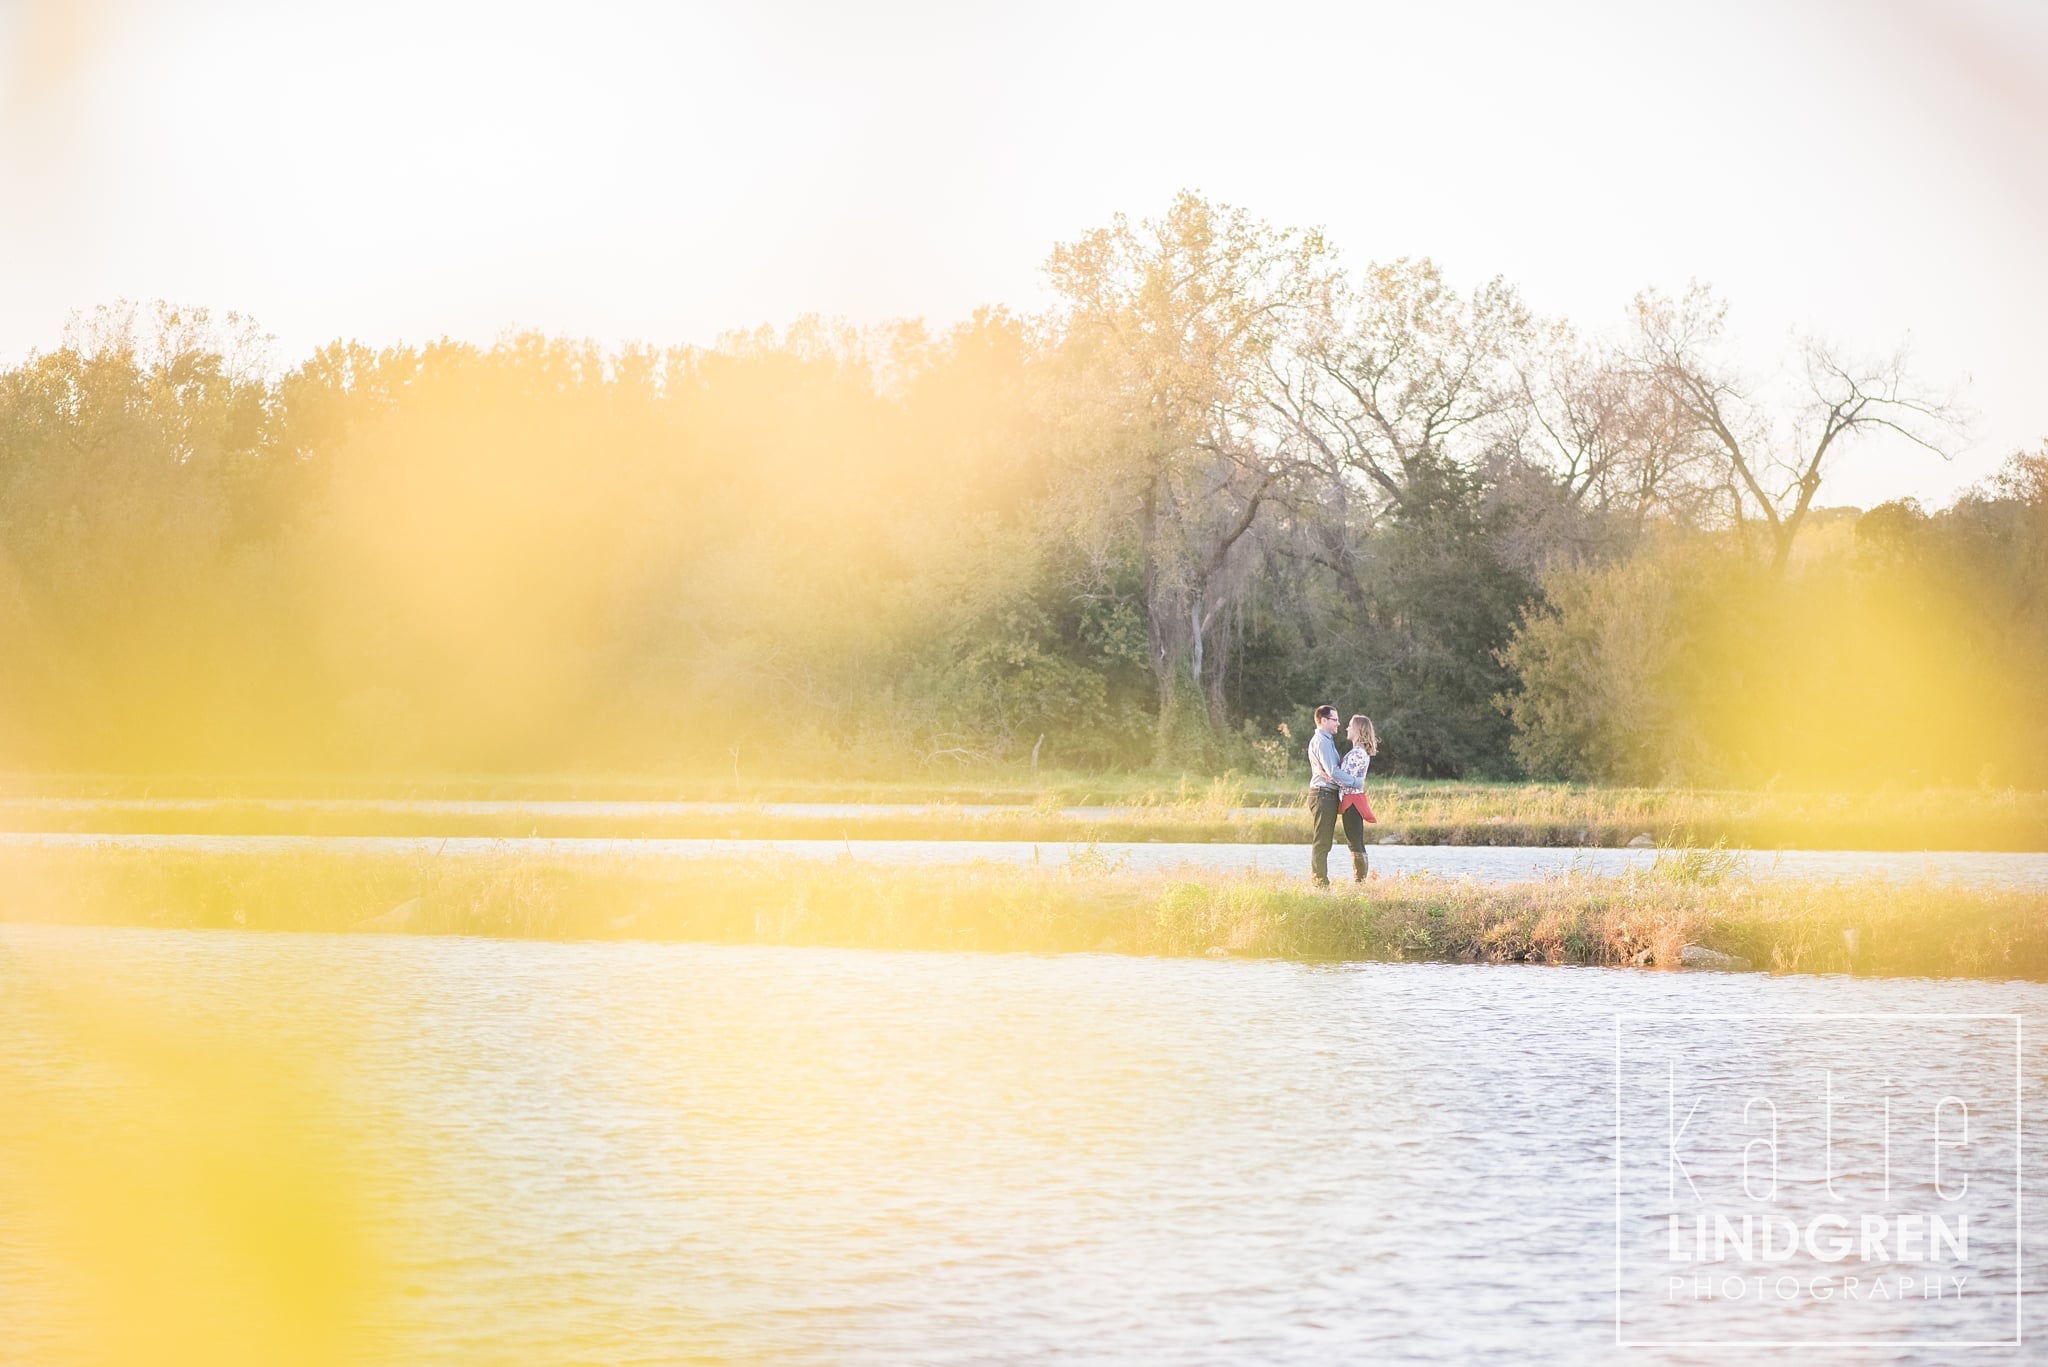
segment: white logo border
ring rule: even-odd
[[[1690,1013],[1616,1012],[1614,1016],[1615,1076],[1615,1132],[1614,1136],[1615,1346],[1620,1349],[1672,1347],[1746,1349],[1762,1347],[1808,1348],[1863,1347],[2015,1348],[2023,1345],[2024,1294],[2024,1085],[2023,1014],[2017,1013],[1956,1012],[1948,1013],[1817,1012]],[[1624,1021],[1680,1022],[1716,1020],[1872,1020],[1895,1021],[1928,1020],[2005,1020],[2013,1023],[2015,1059],[2015,1319],[2014,1336],[2011,1340],[1837,1339],[1725,1339],[1691,1340],[1630,1339],[1624,1338],[1624,1291],[1622,1153],[1622,1029]]]

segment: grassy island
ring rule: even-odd
[[[553,836],[787,839],[941,839],[1112,842],[1136,841],[1298,843],[1307,839],[1299,788],[1276,781],[1187,775],[1052,775],[1038,782],[1028,774],[993,777],[982,787],[943,782],[837,782],[805,787],[617,777],[251,780],[0,777],[0,830],[243,834]],[[1388,843],[1517,846],[1725,845],[1731,848],[1886,850],[2048,850],[2048,793],[2006,788],[1826,793],[1376,779],[1368,790],[1379,819],[1368,838]],[[774,809],[779,803],[842,804],[868,809],[835,814],[796,814]],[[638,811],[562,805],[640,803]],[[451,810],[459,803],[500,803],[497,810]]]
[[[1274,875],[1130,874],[1099,860],[1046,869],[983,865],[891,869],[858,863],[708,859],[381,856],[317,852],[230,854],[68,848],[7,850],[0,858],[0,920],[288,931],[456,934],[523,938],[677,940],[925,949],[1611,965],[1745,967],[1773,971],[2048,979],[2048,892],[1965,888],[1929,882],[1745,880],[1711,851],[1671,851],[1648,873],[1490,885],[1428,877],[1379,878],[1325,892]]]

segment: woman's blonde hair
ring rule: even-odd
[[[1347,727],[1349,740],[1354,747],[1361,747],[1368,756],[1377,756],[1377,738],[1373,723],[1369,717],[1362,715],[1353,715]]]

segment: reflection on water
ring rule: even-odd
[[[1307,876],[1307,845],[1176,843],[1090,843],[941,840],[753,840],[608,837],[483,837],[39,833],[0,833],[0,848],[107,846],[202,851],[321,851],[366,853],[593,855],[677,858],[752,856],[776,859],[857,859],[890,866],[971,863],[1062,864],[1084,850],[1090,860],[1133,871],[1185,869],[1224,873],[1263,872]],[[1740,873],[1753,878],[1836,879],[1875,876],[1898,879],[1929,878],[1981,886],[2048,889],[2048,853],[1968,852],[1736,851]],[[1369,850],[1373,868],[1385,875],[1426,874],[1488,882],[1514,882],[1569,874],[1612,875],[1649,868],[1657,857],[1654,849],[1485,846],[1379,846]]]
[[[393,1271],[369,1327],[374,1360],[392,1363],[767,1361],[802,1362],[1592,1362],[1614,1360],[1615,1012],[2030,1012],[2048,1006],[2044,985],[1662,975],[1568,969],[885,953],[802,949],[0,927],[0,1059],[51,1086],[91,1070],[40,989],[64,965],[89,964],[95,990],[169,1029],[244,1030],[327,1085],[327,1138],[346,1152]],[[49,1256],[0,1206],[0,1323],[44,1323],[33,1353],[54,1353],[63,1328],[29,1306],[52,1281]],[[1723,1078],[1774,1065],[1769,1052],[1721,1060]],[[2030,1110],[2041,1114],[2039,1050],[2023,1061]],[[1944,1363],[1939,1352],[1884,1359]]]

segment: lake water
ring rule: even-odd
[[[768,859],[849,859],[894,866],[986,862],[1063,864],[1078,855],[1136,872],[1184,868],[1209,872],[1271,872],[1307,876],[1307,845],[1176,843],[1102,843],[941,840],[748,840],[605,837],[499,837],[0,833],[0,847],[119,847],[208,851],[323,850],[372,854],[436,852],[448,857],[519,853],[552,857],[619,856],[658,858],[753,857]],[[2048,889],[2048,853],[1968,852],[1737,851],[1738,867],[1746,876],[1833,879],[1873,876],[1901,879],[1924,877],[1983,886]],[[1369,851],[1372,867],[1384,875],[1428,874],[1487,882],[1511,882],[1576,873],[1610,875],[1651,867],[1656,850],[1491,846],[1374,846]],[[1340,845],[1333,863],[1348,874],[1347,859]]]
[[[1940,1343],[2037,1327],[2013,1294],[2039,1277],[2013,1268],[2019,1094],[2039,1116],[2048,1060],[2007,1016],[2048,1012],[2048,985],[1681,974],[1592,969],[1059,957],[0,926],[0,1062],[57,1089],[94,1067],[44,988],[68,971],[87,971],[93,992],[162,1027],[238,1031],[321,1078],[364,1203],[390,1224],[397,1291],[374,1311],[371,1360],[396,1364],[738,1361],[801,1363],[1563,1363],[1800,1360],[1796,1350],[1616,1349],[1617,1256],[1662,1247],[1662,1218],[1617,1205],[1664,1181],[1662,1089],[1780,1089],[1789,1147],[1818,1133],[1794,1092],[1831,1074],[1839,1099],[1883,1070],[1899,1201],[1922,1197],[1914,1087],[1954,1088],[1979,1105],[1971,1150],[1950,1149],[1950,1190],[1966,1165],[1976,1264],[1970,1295],[1873,1307],[1726,1301],[1684,1312],[1630,1300],[1626,1328],[1763,1338],[1855,1331],[1886,1346],[1836,1360],[1942,1364],[1966,1359]],[[0,1361],[61,1360],[41,1251],[0,1203]],[[1828,1122],[1851,1202],[1875,1200],[1876,1111],[1847,1108]],[[1617,1014],[1796,1014],[1810,1019],[1735,1040],[1750,1024],[1682,1024],[1673,1039],[1622,1040]],[[1730,1175],[1695,1121],[1688,1177],[1708,1186]],[[1787,1185],[1805,1205],[1821,1199],[1810,1160],[1787,1158]],[[2024,1349],[1969,1349],[1968,1361],[2027,1361]],[[1843,1013],[1919,1013],[1907,1023],[1837,1018]]]

